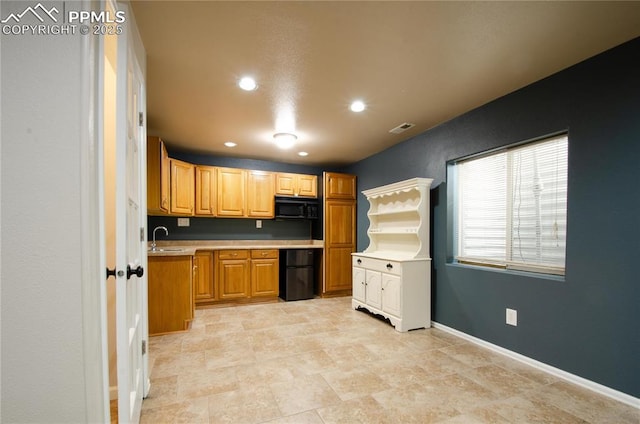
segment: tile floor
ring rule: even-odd
[[[151,391],[142,408],[141,423],[290,423],[294,424],[353,423],[640,423],[640,411],[566,382],[436,329],[399,333],[386,323],[350,308],[350,298],[346,297],[197,310],[191,331],[187,333],[155,337],[150,340]]]

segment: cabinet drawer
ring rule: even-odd
[[[353,266],[386,273],[396,275],[401,275],[402,271],[402,265],[400,262],[388,260],[371,258],[358,256],[352,256],[352,262]]]
[[[218,251],[218,258],[221,259],[245,259],[249,258],[249,251],[247,250],[222,250]]]
[[[278,250],[276,249],[261,249],[257,250],[251,250],[251,258],[254,259],[277,259],[278,257]]]

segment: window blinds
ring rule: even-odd
[[[568,166],[568,140],[565,134],[550,139],[519,146],[478,158],[461,161],[456,164],[457,178],[457,221],[456,225],[457,251],[457,261],[556,274],[564,274],[566,236],[567,182]]]

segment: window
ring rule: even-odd
[[[455,190],[454,225],[456,248],[455,256],[458,262],[553,274],[564,274],[565,262],[568,156],[568,136],[564,134],[540,141],[517,146],[482,156],[458,161],[453,166],[453,185]]]

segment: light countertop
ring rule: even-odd
[[[201,250],[246,249],[301,249],[316,248],[321,249],[325,246],[323,240],[174,240],[170,241],[164,240],[155,242],[158,250],[154,251],[148,250],[148,256],[177,256],[194,255],[196,251]]]

